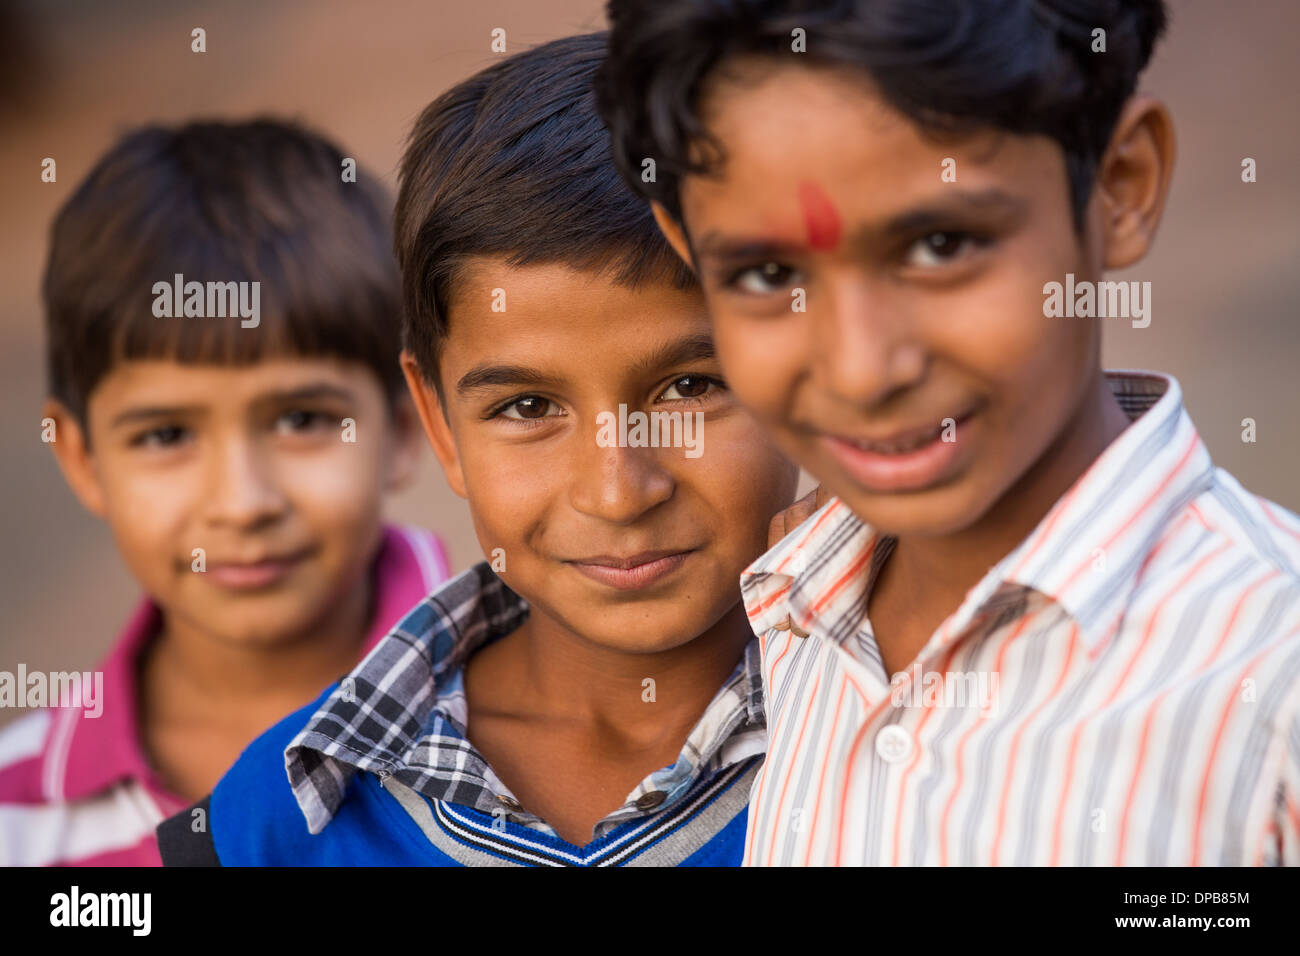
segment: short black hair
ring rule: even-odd
[[[345,155],[330,141],[296,123],[260,117],[246,122],[197,121],[174,127],[153,124],[127,132],[101,157],[56,215],[43,282],[49,391],[83,423],[90,393],[119,360],[167,357],[185,363],[249,364],[275,354],[334,356],[364,363],[374,371],[391,403],[406,393],[400,367],[400,280],[392,250],[388,192],[362,170],[353,181],[343,181]],[[259,325],[245,329],[238,320],[155,317],[153,284],[171,281],[178,272],[189,281],[260,282]]]
[[[448,331],[448,303],[472,256],[502,256],[512,267],[548,262],[609,274],[613,282],[634,287],[645,282],[665,282],[680,290],[698,288],[697,279],[660,234],[648,204],[625,186],[612,162],[608,133],[596,109],[592,84],[608,44],[606,32],[560,38],[511,56],[445,91],[422,112],[411,131],[401,165],[395,217],[395,249],[402,273],[404,340],[426,379],[440,388],[436,361]]]
[[[1075,229],[1079,231],[1097,167],[1121,111],[1167,22],[1164,0],[609,0],[610,50],[596,82],[599,107],[611,131],[615,163],[629,185],[682,221],[679,187],[683,175],[707,174],[724,154],[697,114],[700,93],[723,61],[746,54],[790,62],[850,67],[865,71],[888,103],[929,131],[958,133],[980,127],[1052,137],[1065,151]],[[805,30],[806,53],[792,52],[792,30]],[[657,174],[649,183],[640,175],[644,159],[654,158]],[[1092,53],[1094,29],[1105,30],[1105,52]],[[706,146],[711,152],[693,157],[694,145]]]

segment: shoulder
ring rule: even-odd
[[[1262,566],[1272,569],[1291,583],[1300,583],[1300,517],[1272,501],[1248,492],[1227,470],[1216,469],[1214,482],[1194,503],[1210,529],[1225,539],[1230,540],[1241,553],[1250,555]]]
[[[404,524],[389,524],[384,527],[384,542],[385,550],[400,556],[404,561],[393,563],[398,567],[409,565],[418,569],[424,594],[450,578],[450,561],[445,543],[438,535],[426,529]]]
[[[49,812],[50,800],[46,792],[45,778],[46,754],[54,712],[44,709],[23,716],[0,729],[0,866],[40,865],[49,861],[48,845],[42,855],[33,852],[33,834],[41,830],[49,831],[54,821]],[[36,842],[58,844],[42,834]],[[66,828],[56,825],[55,830],[61,832]]]
[[[41,709],[13,721],[0,730],[0,803],[29,803],[44,801],[42,777],[55,712],[48,709]]]
[[[372,774],[338,775],[342,802],[330,821],[318,834],[312,834],[287,775],[285,751],[338,686],[336,682],[318,700],[287,717],[255,740],[220,780],[211,795],[164,822],[157,830],[164,865],[281,866],[398,865],[447,865],[450,861],[431,850],[411,821],[389,797]]]
[[[1139,589],[1171,606],[1198,607],[1201,612],[1187,619],[1185,626],[1198,630],[1215,629],[1241,637],[1268,638],[1270,643],[1294,644],[1300,637],[1300,518],[1280,506],[1248,492],[1227,472],[1217,468],[1210,484],[1173,515],[1159,541],[1145,558],[1139,574]]]
[[[335,688],[333,684],[314,702],[288,715],[253,741],[223,776],[210,795],[163,822],[157,829],[160,852],[165,865],[270,865],[302,858],[297,852],[309,834],[285,772],[284,750]]]
[[[1230,473],[1217,468],[1214,483],[1194,504],[1209,533],[1205,546],[1219,548],[1227,562],[1226,573],[1234,575],[1223,596],[1232,601],[1226,625],[1250,629],[1253,647],[1276,661],[1295,658],[1300,651],[1300,518],[1273,502],[1246,491]]]
[[[1187,507],[1200,543],[1184,561],[1183,579],[1196,582],[1182,597],[1183,606],[1193,611],[1186,620],[1189,635],[1208,633],[1217,640],[1234,667],[1240,667],[1247,690],[1253,690],[1282,727],[1300,711],[1300,518],[1281,506],[1246,490],[1228,471],[1216,468],[1213,483]],[[1197,575],[1196,568],[1204,568],[1206,573]]]
[[[1248,492],[1228,473],[1217,468],[1211,482],[1167,517],[1158,540],[1135,557],[1134,586],[1124,616],[1124,629],[1162,652],[1143,655],[1170,681],[1185,681],[1203,694],[1209,681],[1229,696],[1241,693],[1265,706],[1253,708],[1271,722],[1288,719],[1300,703],[1300,519],[1283,508]]]

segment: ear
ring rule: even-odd
[[[661,232],[679,256],[693,271],[697,271],[693,260],[693,256],[684,229],[660,203],[651,200],[652,213]]]
[[[1130,98],[1120,116],[1108,147],[1098,166],[1094,189],[1094,207],[1090,212],[1104,242],[1104,268],[1113,269],[1126,267],[1142,259],[1150,247],[1162,216],[1170,185],[1175,157],[1175,140],[1172,119],[1164,104],[1148,96],[1142,95]]]
[[[101,519],[105,516],[105,498],[93,455],[90,450],[85,429],[68,408],[56,399],[47,399],[42,408],[42,417],[54,420],[54,439],[49,446],[68,485],[85,509]]]
[[[406,487],[415,479],[419,459],[421,431],[419,417],[409,394],[403,394],[392,401],[391,412],[392,446],[387,458],[386,489],[391,492],[398,491]]]
[[[426,435],[454,493],[463,498],[467,497],[459,456],[449,424],[436,390],[424,377],[414,356],[403,349],[400,360],[414,406]]]

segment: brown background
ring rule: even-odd
[[[44,391],[39,282],[52,215],[98,157],[126,128],[148,121],[178,121],[199,116],[243,119],[260,112],[301,119],[329,136],[393,187],[403,137],[420,109],[446,86],[493,62],[489,31],[504,26],[511,51],[605,25],[600,0],[396,0],[389,2],[230,0],[223,2],[30,2],[0,5],[0,170],[0,242],[0,474],[4,491],[0,525],[0,671],[89,669],[112,641],[139,592],[116,558],[108,531],[79,509],[40,439],[39,410]],[[1147,330],[1113,321],[1105,350],[1107,366],[1164,369],[1181,379],[1189,409],[1218,464],[1233,472],[1249,489],[1300,511],[1300,391],[1297,387],[1300,336],[1293,307],[1300,289],[1300,246],[1295,218],[1300,208],[1300,140],[1295,103],[1300,5],[1292,0],[1172,0],[1173,26],[1142,86],[1170,103],[1178,127],[1179,155],[1171,199],[1156,249],[1140,267],[1111,277],[1152,281],[1154,318]],[[393,518],[433,526],[448,540],[456,571],[481,557],[465,505],[448,490],[430,454],[416,486],[390,503]],[[1259,183],[1242,184],[1239,164],[1246,155],[1257,159]],[[40,182],[40,162],[47,155],[58,161],[58,183]],[[198,25],[207,29],[207,53],[190,53],[190,31]],[[1258,421],[1257,444],[1240,442],[1242,418]],[[0,710],[0,725],[22,712]]]

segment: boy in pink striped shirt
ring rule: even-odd
[[[1101,274],[1142,260],[1160,223],[1174,163],[1173,121],[1164,105],[1134,90],[1166,21],[1162,0],[1011,0],[982,3],[612,0],[610,55],[597,87],[624,179],[651,201],[663,232],[700,276],[728,382],[785,453],[821,480],[831,499],[746,570],[741,582],[751,623],[762,640],[770,751],[751,798],[746,864],[1237,865],[1300,863],[1300,518],[1246,491],[1212,462],[1169,375],[1102,369],[1099,318],[1150,324],[1150,283],[1106,283]]]
[[[80,503],[105,522],[145,595],[93,678],[99,699],[57,700],[0,730],[0,865],[158,865],[155,825],[210,790],[251,739],[352,668],[409,608],[449,576],[442,542],[427,532],[382,523],[382,497],[410,480],[417,461],[420,430],[400,371],[400,282],[390,249],[389,200],[364,174],[348,178],[343,155],[333,144],[295,125],[263,121],[141,128],[122,138],[92,169],[55,220],[45,280],[50,396],[43,411],[59,466]]]

